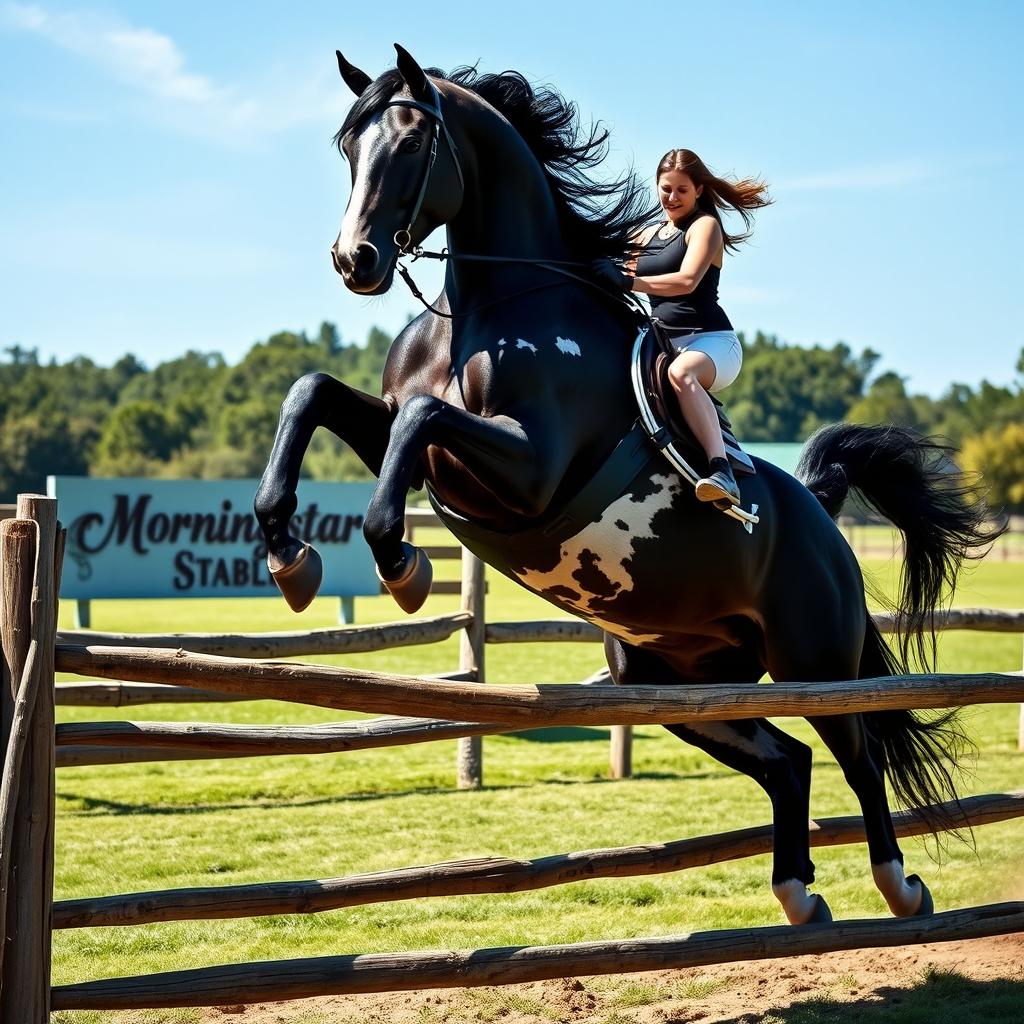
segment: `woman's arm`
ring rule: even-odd
[[[714,255],[720,251],[722,246],[722,231],[716,220],[709,216],[698,219],[689,230],[687,249],[679,270],[669,274],[635,277],[632,291],[656,295],[678,295],[691,293],[698,285],[712,262]]]

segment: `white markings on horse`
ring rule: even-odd
[[[343,218],[338,241],[339,249],[344,252],[351,252],[357,243],[363,240],[361,233],[361,215],[375,189],[379,187],[379,181],[370,187],[375,176],[371,167],[379,153],[379,141],[384,133],[382,117],[378,116],[370,121],[359,135],[358,158],[350,198]]]
[[[872,864],[872,874],[876,885],[894,915],[901,917],[911,916],[919,911],[923,898],[924,891],[919,879],[910,884],[905,878],[903,866],[897,859],[883,864]]]
[[[516,344],[516,349],[527,349],[536,355],[537,352],[537,347],[533,344],[519,337]]]
[[[810,894],[802,881],[793,879],[771,885],[773,893],[782,905],[790,924],[797,925],[807,923],[815,911],[817,903],[817,896]]]
[[[659,639],[662,634],[644,632],[606,619],[606,605],[619,596],[633,590],[636,582],[631,574],[631,561],[635,554],[635,541],[654,538],[653,521],[658,513],[669,508],[681,487],[678,476],[658,474],[651,479],[652,492],[638,502],[628,493],[615,500],[600,517],[561,545],[559,563],[549,571],[526,570],[518,576],[524,586],[541,594],[552,591],[559,600],[585,618],[624,640],[636,644],[648,643]],[[585,591],[585,583],[588,573],[597,573],[607,582],[600,594]],[[624,522],[628,527],[624,530],[617,522]]]
[[[581,357],[581,351],[579,345],[573,340],[560,337],[556,337],[556,346],[560,352],[577,357]]]
[[[789,753],[770,732],[758,726],[754,736],[749,738],[742,735],[733,727],[725,723],[707,722],[687,722],[687,729],[711,740],[718,745],[728,746],[760,761],[789,758]]]

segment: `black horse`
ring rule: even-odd
[[[518,73],[426,72],[398,46],[398,66],[373,81],[338,54],[343,79],[358,97],[336,138],[352,169],[352,193],[332,257],[348,288],[365,296],[389,290],[398,262],[437,226],[446,225],[451,258],[440,298],[400,334],[389,352],[381,398],[363,394],[322,373],[299,379],[284,400],[277,436],[255,503],[277,581],[294,609],[309,603],[319,582],[318,557],[289,531],[300,464],[314,429],[324,425],[351,446],[379,479],[363,527],[381,577],[406,611],[420,606],[429,586],[429,564],[422,552],[403,542],[405,495],[423,481],[442,518],[471,549],[522,585],[605,629],[607,657],[616,682],[695,685],[704,682],[835,680],[905,672],[912,648],[926,657],[933,609],[970,548],[983,540],[982,511],[938,446],[905,430],[835,425],[808,441],[797,479],[763,461],[743,484],[744,502],[759,506],[760,524],[749,533],[721,512],[697,502],[692,489],[636,432],[627,356],[638,322],[621,301],[594,288],[580,267],[621,252],[650,213],[635,178],[598,186],[587,174],[602,158],[606,133],[580,130],[575,110],[552,89],[534,90]],[[863,810],[873,877],[894,915],[930,914],[931,894],[918,876],[905,877],[887,800],[885,775],[901,801],[926,813],[935,831],[952,824],[933,804],[952,798],[957,732],[949,717],[926,720],[907,711],[812,718],[811,723],[837,759]],[[824,899],[806,890],[815,877],[808,844],[811,750],[765,719],[668,727],[672,732],[757,781],[772,801],[775,829],[772,887],[792,924],[830,919]],[[861,571],[833,520],[851,486],[903,532],[906,554],[899,654],[891,653],[867,615]]]

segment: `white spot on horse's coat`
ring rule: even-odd
[[[523,339],[519,338],[516,344],[516,349],[527,349],[536,355],[537,349],[535,345]]]
[[[729,747],[761,761],[785,758],[789,756],[787,751],[771,733],[759,727],[753,737],[748,738],[739,733],[736,728],[727,723],[705,722],[687,723],[686,728],[720,745]]]
[[[772,885],[772,891],[781,904],[790,924],[797,925],[807,923],[816,910],[817,896],[810,894],[803,882],[794,879]]]
[[[579,346],[574,340],[556,337],[556,346],[560,352],[577,357],[581,357],[581,351]]]
[[[506,345],[506,340],[503,338],[497,342],[498,346],[498,347],[502,347]]]
[[[635,581],[626,563],[634,557],[636,541],[654,538],[653,521],[658,513],[670,507],[681,486],[678,476],[659,474],[651,479],[652,492],[638,502],[628,493],[615,500],[598,519],[570,538],[562,542],[559,563],[549,571],[526,570],[517,575],[524,586],[542,594],[557,588],[578,593],[578,598],[559,597],[560,601],[614,635],[633,643],[654,642],[661,634],[639,632],[626,625],[607,621],[604,603],[634,589]],[[587,572],[598,572],[608,581],[604,594],[585,593],[580,578]],[[616,525],[617,521],[625,522],[629,528],[624,530]]]
[[[872,874],[877,887],[885,899],[892,913],[899,917],[913,916],[920,909],[924,893],[923,886],[919,880],[909,884],[905,879],[903,866],[897,859],[893,861],[878,865],[872,864]]]

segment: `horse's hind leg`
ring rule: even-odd
[[[864,821],[873,878],[893,914],[901,917],[932,913],[932,902],[927,888],[918,876],[904,877],[903,856],[898,844],[887,799],[884,778],[884,755],[878,744],[872,741],[862,715],[838,715],[808,719],[835,757],[860,804]]]
[[[791,924],[819,923],[832,919],[824,898],[808,892],[807,885],[814,880],[814,866],[810,858],[808,837],[811,749],[762,718],[723,722],[702,722],[665,726],[673,734],[756,781],[770,798],[773,814],[773,855],[772,888]],[[683,678],[656,655],[623,643],[606,635],[605,646],[614,682],[663,685],[698,682],[757,682],[764,670],[757,657],[745,649],[727,649],[717,656],[701,658],[701,678]]]
[[[884,775],[884,755],[880,745],[872,739],[862,715],[836,715],[808,719],[838,762],[861,807],[874,881],[894,914],[900,917],[931,913],[932,903],[926,885],[916,876],[904,878],[902,854],[898,845],[886,794]],[[782,643],[777,633],[769,632],[768,665],[772,678],[781,681],[824,681],[858,678],[862,645],[854,640],[844,643],[844,633],[848,637],[864,627],[857,615],[851,615],[848,627],[803,632],[788,643]]]
[[[297,565],[307,549],[302,541],[290,532],[290,522],[297,506],[296,489],[303,459],[314,430],[323,425],[348,444],[374,474],[378,474],[387,446],[393,413],[390,407],[380,399],[355,390],[325,373],[309,373],[294,383],[283,403],[274,444],[254,502],[255,514],[268,545],[268,563],[290,605],[297,610],[309,603],[319,584],[318,571],[309,569],[311,560],[306,558],[306,569],[298,574],[287,571]]]

